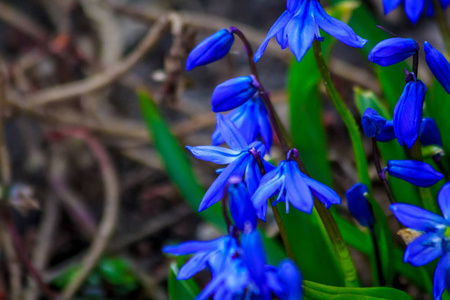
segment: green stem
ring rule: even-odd
[[[434,199],[430,189],[428,188],[418,187],[420,198],[421,198],[423,207],[428,210],[435,213],[439,214],[439,209],[437,205],[437,203]],[[419,161],[423,161],[423,157],[422,156],[420,140],[418,138],[410,151],[406,151],[408,152],[412,159]]]
[[[356,121],[336,89],[331,79],[330,73],[323,57],[320,43],[316,39],[313,43],[314,54],[325,88],[335,107],[345,124],[349,133],[353,150],[354,151],[357,169],[360,182],[366,184],[370,190],[371,184],[368,172],[368,167],[362,141]]]
[[[330,73],[323,57],[320,42],[315,40],[313,43],[313,49],[316,60],[316,62],[327,92],[331,99],[335,107],[345,124],[349,132],[353,149],[355,153],[355,158],[360,182],[366,184],[370,189],[371,183],[368,172],[368,167],[362,142],[358,127],[355,120],[341,97],[337,91],[331,79]],[[348,250],[339,231],[339,238],[335,237],[332,240],[334,246],[338,253],[346,278],[346,284],[354,284],[353,277],[354,275],[356,278],[356,271],[349,255]],[[322,206],[318,205],[318,210],[322,218],[321,212],[324,209],[319,209]],[[325,224],[330,220],[327,220],[323,222]],[[333,222],[335,224],[334,219]]]
[[[445,44],[447,54],[450,55],[450,27],[448,22],[446,16],[445,12],[442,9],[439,0],[433,0],[433,4],[436,16],[437,23],[443,39]]]

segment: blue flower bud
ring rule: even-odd
[[[222,29],[205,39],[194,48],[190,53],[187,59],[186,64],[186,70],[189,71],[196,67],[208,64],[216,61],[222,58],[227,55],[234,41],[234,36],[231,32],[226,29]]]
[[[417,186],[424,187],[429,187],[435,184],[443,178],[442,174],[434,170],[432,166],[424,162],[411,160],[390,160],[387,164],[387,170],[390,175],[401,179]]]
[[[251,201],[247,190],[243,182],[235,184],[231,184],[228,190],[229,194],[229,201],[230,211],[233,219],[237,228],[241,231],[249,229],[251,230],[257,228],[257,218],[255,210]]]
[[[367,186],[361,183],[357,183],[350,189],[346,192],[346,196],[349,210],[352,215],[362,226],[367,227],[371,227],[375,222],[375,218],[371,207],[366,197],[368,190]]]
[[[383,128],[386,123],[386,120],[378,114],[375,110],[371,108],[368,108],[364,111],[361,122],[364,132],[367,137],[375,137],[379,134],[380,134]]]
[[[383,127],[381,132],[376,137],[377,141],[382,142],[387,142],[392,140],[396,138],[394,130],[393,121],[391,120],[392,121],[387,121],[385,125]]]
[[[237,107],[241,105],[247,101],[253,98],[257,92],[257,88],[254,84],[254,78],[251,76],[242,76],[244,77],[239,77],[228,80],[218,85],[213,92],[211,101],[212,107],[212,112],[221,112],[228,111]]]
[[[424,118],[422,121],[420,132],[420,141],[423,146],[437,145],[438,146],[442,147],[442,141],[440,132],[434,119],[430,118]]]
[[[253,280],[257,286],[262,287],[265,285],[266,278],[265,273],[266,255],[264,249],[263,242],[261,236],[258,231],[255,230],[251,232],[242,236],[242,246],[243,254],[242,259],[248,270]]]
[[[412,148],[419,135],[420,127],[422,121],[423,105],[426,91],[426,87],[421,80],[415,80],[407,83],[401,96],[394,109],[393,121],[395,134],[400,145],[406,144],[407,148]]]
[[[437,80],[441,84],[448,94],[450,94],[450,64],[447,60],[442,53],[435,49],[427,42],[424,43],[425,56],[427,64],[429,68]]]
[[[419,48],[417,44],[413,39],[407,38],[389,38],[378,43],[370,52],[368,58],[368,60],[381,66],[389,66],[400,62],[412,56],[417,52]]]
[[[289,259],[285,259],[281,261],[278,267],[278,274],[279,282],[282,287],[282,295],[281,299],[290,300],[297,300],[302,299],[302,276],[297,266]]]

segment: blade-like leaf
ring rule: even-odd
[[[168,289],[170,300],[193,300],[199,294],[200,290],[198,286],[192,278],[187,280],[177,280],[177,276],[179,269],[184,262],[182,258],[179,258],[177,262],[171,263],[169,270]]]

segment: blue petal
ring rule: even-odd
[[[441,188],[438,195],[438,203],[440,207],[442,213],[445,219],[450,220],[450,182],[446,182]]]
[[[387,142],[392,140],[396,138],[394,130],[393,121],[387,121],[381,132],[377,135],[376,140],[380,142]]]
[[[292,14],[287,11],[285,11],[272,26],[263,42],[256,52],[254,56],[254,59],[255,63],[258,61],[265,51],[266,48],[270,40],[271,39],[276,36],[279,32],[283,30],[285,26],[286,26],[293,16],[293,14]]]
[[[405,227],[413,229],[420,231],[431,232],[437,232],[445,229],[447,225],[447,221],[443,218],[422,208],[415,206],[403,203],[395,203],[390,206],[391,210],[395,216]]]
[[[441,84],[448,94],[450,94],[450,64],[442,53],[435,49],[427,42],[424,43],[425,56],[427,64],[433,74],[440,84]]]
[[[422,121],[423,106],[426,89],[425,85],[419,80],[415,81],[412,81],[406,84],[405,88],[398,102],[395,107],[393,120],[395,133],[400,145],[406,144],[408,148],[412,148],[412,147],[419,135],[421,121]]]
[[[252,77],[248,76],[243,76],[228,80],[218,85],[214,90],[211,99],[212,108],[213,112],[222,112],[231,110],[243,104],[247,101],[251,99],[257,92],[257,88],[253,85],[253,81]]]
[[[241,151],[248,148],[249,146],[236,127],[231,121],[220,114],[216,114],[217,124],[218,129],[221,133],[223,138],[228,146],[232,149],[237,151]]]
[[[268,116],[267,110],[266,110],[262,101],[259,101],[258,106],[257,120],[256,120],[259,127],[260,134],[265,144],[268,153],[270,153],[270,151],[272,144],[273,140],[272,131],[271,125]]]
[[[244,125],[246,110],[243,108],[247,106],[247,103],[249,103],[252,101],[248,101],[248,102],[241,106],[233,110],[229,113],[224,116],[224,117],[228,119],[240,130],[240,128]],[[217,125],[216,126],[214,133],[213,131],[212,138],[212,145],[216,146],[221,144],[225,142],[219,129]]]
[[[450,267],[450,253],[446,253],[439,261],[436,267],[434,275],[433,286],[433,296],[435,300],[440,300],[443,293],[446,287],[446,281],[448,281],[448,271]]]
[[[206,300],[210,298],[214,293],[217,289],[221,287],[229,274],[226,272],[222,272],[216,276],[212,278],[212,280],[205,287],[197,296],[194,300]]]
[[[403,0],[383,0],[384,12],[386,14],[387,14],[396,8],[402,1]]]
[[[422,121],[421,125],[420,134],[420,141],[422,145],[423,146],[436,145],[442,147],[442,141],[440,132],[435,121],[431,118],[424,118]]]
[[[195,67],[205,65],[211,63],[220,59],[224,57],[229,51],[234,42],[234,35],[229,31],[225,29],[222,29],[207,38],[197,45],[190,53],[187,59],[186,64],[186,70],[189,71]]]
[[[413,39],[407,38],[389,38],[378,43],[370,52],[368,58],[368,60],[381,66],[389,66],[400,62],[412,56],[417,52],[419,48],[417,44]]]
[[[265,271],[266,257],[261,237],[257,230],[255,230],[247,234],[243,235],[242,242],[243,255],[242,257],[243,261],[246,266],[249,273],[251,277],[258,287],[264,287],[266,280],[265,275]]]
[[[433,233],[425,233],[413,240],[407,247],[404,254],[403,260],[406,264],[408,262],[414,266],[422,266],[429,263],[439,257],[442,253],[442,238],[439,234]]]
[[[424,162],[411,160],[390,160],[387,164],[387,170],[390,175],[401,179],[417,186],[424,187],[430,187],[438,182],[443,179],[443,175],[440,173],[434,170],[432,166]]]
[[[235,160],[240,154],[240,152],[233,150],[221,147],[213,146],[185,146],[196,158],[218,164],[229,164]]]
[[[317,28],[313,15],[308,9],[307,0],[304,5],[302,5],[300,13],[296,15],[286,27],[285,31],[288,35],[288,44],[290,49],[296,58],[299,63],[305,54],[312,45]]]
[[[279,167],[269,172],[262,177],[260,184],[258,188],[252,197],[251,201],[252,201],[254,206],[257,211],[258,217],[263,220],[265,220],[265,213],[263,216],[261,213],[261,208],[267,207],[267,200],[274,195],[277,190],[281,185],[283,180],[282,176],[281,176]]]
[[[361,122],[364,132],[367,137],[375,137],[379,134],[380,134],[383,128],[386,123],[386,120],[378,114],[375,110],[371,108],[368,108],[364,111]]]
[[[223,242],[224,244],[224,237],[221,237],[211,241],[190,241],[182,243],[178,245],[165,246],[163,249],[163,253],[168,253],[174,255],[182,255],[193,254],[198,252],[207,251],[212,251],[218,249]]]
[[[350,46],[359,48],[363,48],[367,41],[367,40],[360,38],[349,26],[342,22],[328,15],[325,11],[320,5],[319,1],[310,1],[311,8],[309,9],[313,10],[313,13],[315,21],[321,29],[333,36],[337,39],[346,44]]]
[[[246,167],[249,161],[250,157],[248,153],[240,156],[223,170],[223,171],[211,185],[205,194],[199,207],[199,211],[202,211],[207,208],[219,201],[223,197],[224,189],[228,181],[232,176],[241,177],[243,176]]]
[[[279,280],[283,287],[284,297],[281,299],[288,300],[302,300],[302,277],[300,272],[296,265],[289,259],[284,259],[280,264],[278,268],[278,274]]]
[[[353,217],[357,219],[360,224],[365,227],[371,227],[375,222],[375,218],[371,207],[366,197],[368,190],[367,186],[361,183],[356,184],[350,189],[346,192],[346,196],[349,210]]]
[[[405,0],[405,5],[404,3],[405,8],[405,12],[408,17],[413,24],[416,24],[419,18],[423,11],[425,3],[425,0]]]
[[[229,190],[229,205],[231,214],[236,226],[239,230],[244,231],[245,226],[250,226],[251,230],[257,227],[257,219],[255,211],[247,190],[244,184],[242,183],[230,185]]]
[[[195,255],[187,262],[181,267],[177,276],[177,280],[186,280],[190,278],[199,272],[206,268],[208,258],[210,254],[211,253],[199,253]]]
[[[299,210],[310,214],[314,205],[314,201],[309,188],[305,181],[303,176],[302,176],[297,164],[295,161],[286,161],[286,172],[285,177],[286,199],[286,203],[288,202],[292,204],[293,206]]]
[[[337,193],[334,190],[327,186],[303,174],[302,175],[303,179],[310,189],[313,195],[320,201],[328,208],[333,204],[341,204],[341,200]]]

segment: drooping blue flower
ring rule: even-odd
[[[424,187],[429,187],[435,184],[439,181],[443,179],[443,175],[440,173],[434,170],[432,166],[424,162],[412,160],[389,160],[387,164],[386,170],[391,176],[399,178],[412,184],[417,186]]]
[[[212,107],[212,111],[217,113],[231,110],[236,108],[240,106],[255,96],[258,90],[257,86],[255,84],[255,78],[252,76],[243,76],[228,80],[218,85],[213,92],[211,100]]]
[[[229,196],[229,204],[231,215],[234,221],[237,228],[241,231],[248,228],[253,229],[257,227],[257,217],[252,203],[246,187],[241,181],[240,183],[230,185],[228,190]]]
[[[422,121],[423,105],[426,91],[426,87],[422,81],[418,80],[414,80],[407,83],[401,96],[394,109],[393,122],[395,134],[400,145],[406,144],[407,148],[412,148],[419,135],[420,127]]]
[[[434,10],[433,5],[431,0],[383,0],[384,9],[384,13],[387,14],[389,13],[397,7],[404,1],[404,6],[405,12],[407,16],[413,24],[416,24],[421,15],[425,11],[428,17],[434,15]],[[441,6],[444,10],[448,6],[449,2],[448,0],[440,0]]]
[[[239,131],[247,142],[250,143],[254,142],[260,136],[264,142],[267,152],[270,152],[273,139],[272,134],[272,130],[265,106],[260,98],[253,98],[252,100],[248,101],[236,109],[226,115],[225,117],[231,120],[235,124]],[[225,141],[217,127],[212,136],[212,144],[216,146],[221,144]]]
[[[187,59],[186,64],[186,70],[189,71],[196,67],[208,64],[216,61],[222,58],[227,55],[230,49],[234,42],[234,36],[228,29],[222,29],[210,36],[205,39],[194,48],[190,53]]]
[[[364,111],[361,122],[364,132],[367,137],[375,137],[379,135],[382,131],[383,128],[386,123],[386,119],[385,119],[378,114],[375,110],[371,108],[368,108]]]
[[[333,204],[340,204],[341,199],[332,189],[321,183],[307,176],[300,171],[297,164],[294,160],[282,160],[277,168],[265,174],[262,178],[258,188],[252,198],[253,205],[257,211],[259,218],[265,220],[265,215],[260,215],[261,208],[266,207],[268,199],[277,194],[277,198],[273,203],[274,206],[279,202],[285,202],[286,206],[286,212],[289,212],[289,204],[292,204],[296,209],[310,214],[314,204],[313,195],[329,208]]]
[[[414,239],[406,248],[403,258],[404,263],[409,263],[414,266],[422,266],[429,263],[441,256],[434,273],[433,292],[434,299],[440,300],[444,290],[450,288],[448,284],[450,277],[450,249],[449,245],[450,231],[450,183],[446,183],[441,189],[438,195],[438,202],[442,213],[444,217],[437,215],[422,208],[403,203],[392,204],[390,207],[397,219],[406,227],[419,232],[420,236]]]
[[[365,227],[372,227],[375,222],[375,218],[371,207],[366,197],[368,190],[367,186],[361,183],[357,183],[350,189],[346,192],[346,196],[349,210],[353,217],[357,219],[360,224]]]
[[[314,39],[321,40],[319,27],[342,42],[353,47],[363,48],[367,41],[357,36],[353,30],[348,25],[328,15],[317,0],[287,0],[287,9],[279,18],[270,29],[265,39],[255,54],[255,62],[257,62],[263,54],[270,40],[276,36],[277,41],[283,50],[288,46],[299,62],[311,46]]]
[[[446,59],[444,55],[437,50],[432,47],[428,42],[424,43],[425,56],[427,64],[433,74],[438,81],[443,87],[446,91],[446,92],[450,94],[450,62]]]
[[[400,62],[414,55],[419,49],[417,42],[412,39],[408,38],[394,38],[390,38],[382,41],[373,47],[368,56],[368,60],[381,66],[389,66]]]
[[[423,146],[427,146],[434,145],[442,147],[442,141],[440,132],[434,119],[430,118],[423,118],[420,131],[420,141],[422,145]]]
[[[276,293],[276,289],[272,288],[277,295],[280,299],[289,300],[299,300],[303,299],[302,290],[302,277],[300,272],[297,266],[289,259],[285,259],[279,264],[277,272],[277,276],[279,284],[281,288],[280,292]]]
[[[217,178],[212,184],[205,194],[199,208],[200,212],[219,201],[223,196],[226,185],[229,179],[234,176],[241,177],[245,174],[245,181],[250,193],[259,183],[260,174],[258,178],[259,169],[255,159],[251,152],[255,151],[263,156],[265,152],[265,148],[263,144],[258,141],[248,144],[239,132],[235,125],[228,119],[217,113],[217,125],[226,143],[232,149],[214,146],[197,146],[195,147],[185,146],[196,158],[219,164],[228,164],[228,166],[222,170]]]
[[[377,141],[382,142],[387,142],[392,140],[396,138],[395,134],[394,129],[393,121],[389,119],[383,127],[381,132],[376,136]]]
[[[187,280],[200,271],[208,267],[211,271],[213,275],[220,273],[225,266],[231,261],[232,255],[238,251],[238,244],[235,238],[231,236],[223,236],[211,241],[190,241],[174,246],[167,246],[163,248],[163,252],[174,255],[183,255],[194,254],[192,258],[181,268],[177,276],[177,280]]]

